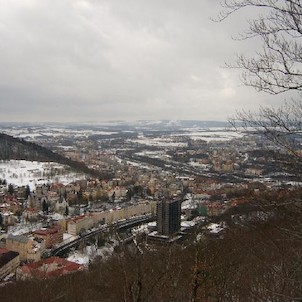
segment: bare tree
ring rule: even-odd
[[[293,162],[301,163],[302,107],[301,93],[302,91],[302,1],[298,0],[223,0],[222,5],[223,9],[219,16],[219,20],[222,21],[237,12],[244,10],[251,10],[253,18],[248,21],[248,28],[245,32],[241,33],[239,39],[243,39],[259,38],[262,42],[262,48],[252,57],[248,57],[244,55],[239,55],[233,67],[242,69],[242,80],[245,85],[253,87],[257,90],[273,94],[278,94],[293,91],[297,92],[298,96],[296,100],[290,100],[278,108],[268,107],[261,107],[258,112],[240,111],[231,120],[231,124],[236,127],[239,125],[245,127],[252,127],[263,132],[269,140],[290,153],[293,157]]]
[[[302,41],[302,1],[298,0],[222,0],[223,10],[219,17],[220,22],[241,10],[251,10],[253,18],[248,21],[248,29],[239,36],[241,40],[256,38],[262,41],[262,46],[254,56],[239,55],[233,67],[242,69],[242,80],[245,85],[250,86],[260,91],[275,95],[292,91],[296,92],[296,99],[292,99],[277,107],[261,107],[258,112],[240,111],[231,120],[232,125],[236,127],[241,126],[245,128],[251,127],[262,132],[269,140],[288,152],[288,156],[292,168],[292,172],[301,177],[302,153],[301,147],[302,137]],[[244,293],[258,301],[301,301],[301,266],[297,265],[297,260],[301,255],[301,209],[301,194],[296,196],[280,196],[280,207],[266,199],[264,204],[274,206],[274,220],[265,224],[266,229],[261,225],[256,225],[250,234],[245,234],[248,239],[243,245],[247,244],[246,255],[247,263],[241,263],[240,267],[245,267],[243,274],[246,280],[240,284],[244,286]],[[254,235],[257,235],[252,243]],[[231,238],[235,238],[233,233]]]
[[[252,112],[243,110],[238,112],[234,117],[230,119],[230,122],[234,128],[243,127],[245,130],[251,127],[256,130],[262,131],[266,138],[291,154],[296,161],[301,161],[301,150],[300,152],[301,145],[302,123],[302,101],[295,101],[285,102],[283,105],[276,108],[272,107],[260,107],[259,112]]]
[[[260,91],[264,91],[272,94],[276,94],[287,91],[292,90],[302,91],[302,44],[301,40],[302,34],[302,2],[299,0],[224,0],[222,4],[224,10],[220,13],[219,20],[223,20],[238,11],[246,9],[255,9],[259,10],[259,15],[255,18],[248,21],[249,27],[245,32],[241,33],[240,38],[245,39],[259,37],[263,43],[262,50],[258,51],[256,56],[249,58],[243,55],[240,55],[235,66],[243,69],[242,79],[245,84],[253,87]]]

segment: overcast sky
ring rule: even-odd
[[[239,71],[224,68],[226,62],[234,61],[237,53],[252,52],[255,42],[249,41],[243,42],[235,41],[231,38],[246,27],[246,16],[242,13],[222,23],[215,23],[209,18],[217,16],[220,10],[219,0],[80,0],[0,0],[0,121],[32,121],[85,122],[90,121],[154,119],[174,119],[225,120],[242,108],[254,110],[261,105],[278,104],[283,98],[256,92],[251,88],[243,87],[239,79]]]

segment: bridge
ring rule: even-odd
[[[72,241],[70,241],[66,243],[64,243],[57,247],[53,248],[50,252],[49,256],[56,256],[73,247],[75,247],[86,240],[95,236],[100,233],[104,233],[108,231],[111,227],[117,231],[118,231],[126,229],[137,226],[143,223],[149,222],[154,220],[154,216],[150,214],[146,215],[132,218],[127,220],[119,221],[116,222],[109,225],[102,225],[95,229],[87,233],[82,234],[81,236]]]

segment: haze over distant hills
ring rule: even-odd
[[[193,128],[207,128],[224,127],[228,127],[229,123],[225,121],[211,121],[189,120],[140,120],[136,121],[111,121],[97,122],[75,123],[51,123],[53,122],[45,123],[28,123],[22,122],[18,123],[12,122],[0,122],[0,126],[4,128],[7,127],[34,127],[45,126],[47,125],[53,127],[60,126],[60,127],[64,126],[69,128],[78,127],[88,127],[92,128],[97,127],[108,128],[135,128],[148,127],[156,129],[170,129]]]

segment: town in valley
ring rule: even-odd
[[[0,279],[3,284],[34,277],[44,278],[89,269],[89,265],[98,258],[105,261],[120,245],[129,244],[137,245],[139,240],[150,246],[166,244],[184,244],[186,236],[194,232],[197,237],[202,233],[219,238],[230,223],[236,224],[248,219],[262,219],[261,212],[254,210],[231,215],[231,222],[224,219],[224,214],[239,206],[244,209],[249,207],[249,195],[265,191],[296,190],[301,186],[298,176],[288,168],[292,159],[269,141],[259,129],[233,129],[228,123],[220,122],[185,121],[148,121],[126,122],[119,121],[95,124],[30,124],[0,123],[0,132],[18,139],[21,143],[25,141],[42,146],[75,162],[81,163],[100,174],[91,175],[56,162],[20,159],[1,159],[0,164]]]

